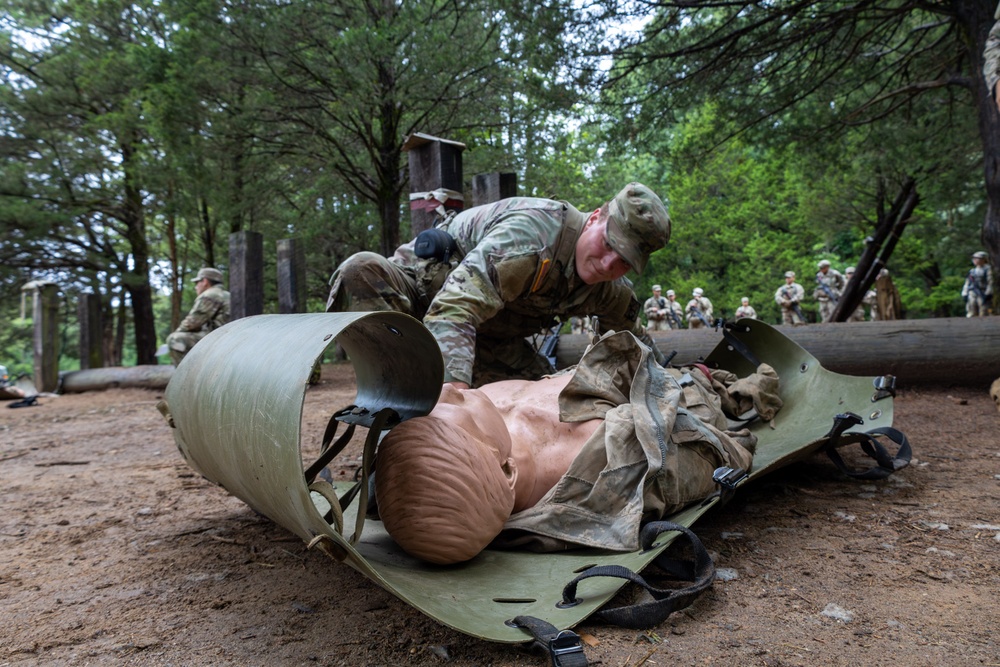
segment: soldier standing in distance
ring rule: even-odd
[[[178,365],[185,356],[205,335],[229,322],[230,316],[230,293],[222,288],[223,275],[217,268],[206,267],[199,270],[194,280],[197,297],[191,310],[177,329],[168,336],[167,344],[173,365]]]
[[[816,275],[817,288],[813,292],[819,304],[821,322],[829,322],[846,283],[843,275],[831,267],[829,260],[821,260],[818,264],[818,271]]]
[[[735,316],[737,319],[742,318],[751,318],[756,319],[758,318],[757,313],[754,308],[750,306],[748,297],[742,297],[741,302],[741,306],[736,309]]]
[[[695,288],[693,291],[693,297],[688,303],[686,309],[686,318],[690,329],[697,329],[703,327],[711,327],[712,320],[713,306],[711,302],[708,298],[703,296],[703,292],[702,288]]]
[[[795,273],[787,270],[784,275],[785,284],[778,288],[775,294],[775,301],[781,307],[783,324],[790,325],[806,324],[806,320],[801,308],[800,304],[805,295],[804,288],[799,284],[795,282]]]
[[[674,290],[667,290],[666,294],[667,300],[667,322],[670,329],[683,329],[684,307],[676,301],[676,294]]]
[[[847,320],[847,322],[859,322],[864,321],[865,317],[864,309],[863,305],[864,301],[862,300],[854,311]],[[855,275],[855,267],[851,266],[846,268],[844,274],[847,285],[852,281]]]
[[[662,331],[670,329],[667,319],[668,315],[667,308],[667,300],[661,295],[662,287],[658,284],[652,286],[652,291],[653,295],[645,301],[643,308],[647,318],[646,331]]]
[[[593,213],[582,213],[566,202],[537,198],[515,197],[463,211],[399,247],[390,259],[369,251],[356,254],[344,261],[333,273],[327,311],[399,311],[421,319],[437,341],[445,362],[445,381],[462,388],[510,378],[536,379],[552,371],[551,364],[524,340],[572,316],[597,316],[602,330],[630,331],[652,348],[658,360],[664,359],[639,321],[640,305],[625,274],[630,270],[641,274],[651,253],[668,243],[671,220],[660,198],[646,186],[632,182]]]
[[[966,302],[966,317],[984,316],[988,314],[992,295],[992,276],[987,254],[982,251],[977,251],[972,256],[973,267],[968,274],[961,293]]]

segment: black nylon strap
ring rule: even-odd
[[[889,427],[878,428],[855,434],[861,438],[859,443],[863,452],[875,461],[877,465],[867,469],[851,469],[837,451],[837,446],[844,431],[851,426],[863,424],[863,420],[855,413],[845,413],[835,416],[834,425],[828,435],[829,440],[825,450],[832,462],[845,474],[855,479],[870,480],[884,479],[896,471],[906,467],[912,459],[912,448],[906,436],[899,430]],[[892,455],[874,436],[884,436],[898,445],[896,453]]]
[[[706,549],[694,533],[684,526],[667,521],[647,523],[640,535],[640,541],[644,549],[649,549],[657,536],[664,532],[680,532],[688,541],[694,556],[693,561],[681,561],[665,558],[662,553],[653,563],[676,578],[692,582],[689,586],[673,589],[660,589],[649,584],[642,576],[623,566],[615,565],[595,566],[585,571],[564,587],[562,605],[566,606],[579,603],[576,594],[578,582],[598,575],[625,579],[640,586],[654,597],[652,601],[610,609],[603,609],[595,613],[595,617],[609,623],[633,629],[645,629],[662,623],[670,614],[689,605],[705,590],[711,587],[715,574],[714,565]]]
[[[309,466],[305,473],[306,483],[311,484],[320,472],[324,468],[342,451],[353,435],[356,425],[351,423],[338,440],[331,446],[331,442],[337,430],[339,423],[338,418],[351,412],[356,406],[350,406],[334,413],[330,418],[326,427],[321,445],[321,454],[315,462]]]
[[[546,652],[550,658],[552,667],[585,667],[589,664],[583,651],[579,636],[571,630],[558,630],[554,625],[536,617],[528,616],[518,616],[513,619],[512,624],[528,631],[535,640],[534,644]]]

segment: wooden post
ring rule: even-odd
[[[81,370],[104,367],[103,328],[101,319],[100,296],[92,293],[85,293],[80,295],[78,305],[78,317],[80,332],[80,346],[79,350]]]
[[[263,313],[263,235],[256,232],[242,231],[229,235],[229,290],[231,294],[231,320]]]
[[[464,207],[462,164],[462,152],[465,148],[464,144],[419,133],[408,135],[402,149],[409,152],[411,231],[414,237],[422,231],[432,227],[439,214],[437,209],[461,211]],[[439,190],[443,191],[443,199],[426,199],[425,194]]]
[[[293,239],[282,239],[277,241],[277,267],[278,313],[301,313],[306,312],[306,289],[304,248]]]
[[[48,282],[30,282],[24,286],[22,290],[33,290],[33,381],[38,392],[55,392],[58,388],[58,367],[59,345],[58,327],[59,305],[59,289],[57,284]]]
[[[517,182],[515,173],[507,173],[493,172],[485,174],[478,174],[473,177],[473,206],[478,206],[495,202],[507,198],[517,196]]]

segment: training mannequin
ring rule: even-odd
[[[640,523],[660,518],[716,491],[711,472],[720,465],[749,470],[756,438],[747,430],[728,431],[727,411],[732,418],[754,408],[765,421],[771,419],[781,403],[777,396],[777,376],[766,364],[744,381],[725,371],[710,372],[707,368],[666,369],[656,364],[649,349],[628,332],[609,333],[589,349],[575,370],[535,381],[508,380],[469,390],[445,387],[435,409],[427,416],[408,420],[388,432],[378,449],[376,492],[380,516],[388,532],[406,552],[440,565],[468,560],[491,543],[546,551],[584,546],[618,550],[636,549]]]

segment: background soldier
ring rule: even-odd
[[[1000,20],[994,24],[989,34],[984,51],[984,58],[983,73],[988,91],[995,101],[1000,111],[1000,86],[996,86],[1000,78]],[[995,14],[995,19],[1000,19],[1000,4],[999,2]]]
[[[645,301],[643,308],[647,318],[647,322],[646,327],[647,331],[658,331],[669,330],[670,327],[667,321],[668,311],[667,299],[661,295],[662,287],[657,284],[652,286],[653,295]]]
[[[666,293],[668,303],[667,304],[668,311],[666,320],[670,329],[683,329],[684,307],[676,301],[676,294],[674,290],[668,290]]]
[[[859,322],[864,321],[865,317],[864,308],[862,304],[866,303],[863,298],[862,303],[861,302],[847,320],[849,322]],[[851,266],[845,269],[844,275],[847,283],[849,283],[853,280],[855,273],[855,267]]]
[[[819,270],[816,275],[817,288],[813,292],[819,304],[821,322],[829,322],[846,283],[843,275],[831,267],[830,261],[822,260],[818,264]]]
[[[700,287],[693,290],[693,297],[688,303],[686,309],[686,318],[690,329],[697,329],[703,327],[711,327],[712,319],[713,307],[711,302],[708,298],[703,296],[703,291]]]
[[[756,319],[758,318],[757,313],[753,307],[749,305],[749,297],[742,297],[741,302],[741,306],[736,309],[735,314],[735,318],[751,318]]]
[[[197,297],[191,310],[176,330],[167,337],[167,345],[173,364],[178,365],[184,357],[205,335],[229,322],[230,316],[230,293],[222,288],[223,274],[216,268],[207,267],[199,270],[194,280]]]
[[[603,330],[630,331],[652,348],[658,360],[665,360],[639,320],[641,307],[625,275],[630,269],[641,274],[651,253],[668,243],[671,220],[660,198],[646,186],[633,181],[603,206],[586,215],[566,202],[537,198],[515,197],[468,209],[421,233],[416,239],[399,247],[390,259],[372,251],[355,254],[343,262],[332,275],[327,311],[399,311],[421,319],[437,341],[445,362],[445,381],[462,388],[510,378],[536,379],[552,371],[551,364],[525,339],[551,328],[557,318],[596,315]]]
[[[988,255],[981,250],[972,255],[973,268],[969,271],[961,293],[966,302],[966,317],[984,316],[988,314],[992,295],[992,282],[991,267],[988,263]]]
[[[784,275],[786,284],[778,288],[775,294],[775,301],[781,307],[783,324],[791,325],[806,324],[806,319],[801,309],[800,304],[805,295],[804,288],[794,281],[796,274],[792,271],[787,271]]]

